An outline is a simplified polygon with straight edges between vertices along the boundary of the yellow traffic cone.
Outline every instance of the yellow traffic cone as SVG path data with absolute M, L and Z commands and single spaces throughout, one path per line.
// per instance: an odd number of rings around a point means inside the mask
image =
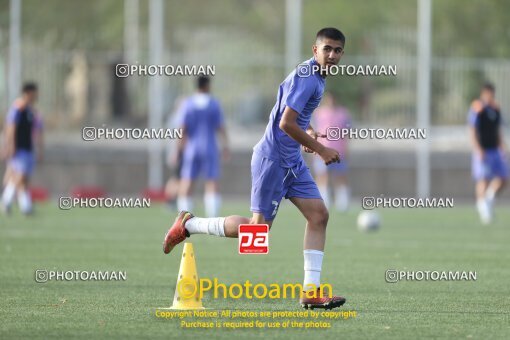
M 187 309 L 204 309 L 201 300 L 199 292 L 199 285 L 198 276 L 196 268 L 195 257 L 193 247 L 191 243 L 185 243 L 182 255 L 175 293 L 172 307 L 169 309 L 178 309 L 182 310 Z

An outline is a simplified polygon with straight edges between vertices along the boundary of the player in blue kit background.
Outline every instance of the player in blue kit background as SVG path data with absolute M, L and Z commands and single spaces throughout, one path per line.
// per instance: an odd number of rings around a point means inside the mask
M 488 83 L 482 87 L 479 99 L 475 100 L 471 105 L 468 118 L 470 129 L 470 135 L 473 148 L 472 163 L 472 172 L 473 178 L 476 182 L 476 188 L 477 207 L 481 221 L 485 224 L 491 223 L 493 216 L 493 208 L 496 196 L 502 190 L 508 177 L 508 168 L 505 156 L 505 146 L 501 126 L 502 121 L 499 106 L 495 100 L 495 88 L 492 84 Z
M 38 91 L 36 83 L 25 83 L 22 89 L 22 95 L 13 104 L 9 110 L 6 118 L 5 131 L 5 146 L 3 155 L 7 162 L 6 172 L 4 178 L 4 189 L 2 195 L 1 205 L 2 209 L 5 213 L 9 213 L 14 199 L 17 193 L 19 207 L 22 213 L 26 215 L 32 213 L 32 203 L 28 185 L 29 185 L 29 180 L 34 168 L 36 159 L 42 159 L 42 120 L 35 110 L 34 105 L 37 99 Z
M 320 193 L 327 207 L 329 208 L 330 196 L 330 183 L 334 189 L 334 205 L 337 210 L 345 212 L 348 209 L 350 192 L 347 180 L 347 161 L 348 139 L 344 138 L 332 139 L 330 140 L 326 138 L 323 143 L 327 146 L 336 149 L 342 156 L 342 162 L 326 166 L 319 158 L 315 158 L 313 164 L 316 179 Z M 351 128 L 351 122 L 350 115 L 346 107 L 337 104 L 336 98 L 329 92 L 325 92 L 320 107 L 314 112 L 313 123 L 317 131 L 328 131 L 328 128 L 339 129 L 347 129 Z
M 178 199 L 178 210 L 191 211 L 193 206 L 191 197 L 196 179 L 201 175 L 206 179 L 205 185 L 204 204 L 207 217 L 217 216 L 220 208 L 221 198 L 219 194 L 218 181 L 220 174 L 220 149 L 218 145 L 216 135 L 220 133 L 222 146 L 221 151 L 223 158 L 227 159 L 229 154 L 227 133 L 225 127 L 223 114 L 219 101 L 210 94 L 211 81 L 209 77 L 201 76 L 197 78 L 197 92 L 183 101 L 177 113 L 178 124 L 183 128 L 184 138 L 179 141 L 178 151 L 182 156 L 182 165 L 181 169 Z
M 236 216 L 209 218 L 199 218 L 186 211 L 181 211 L 166 235 L 163 245 L 165 253 L 169 253 L 174 247 L 192 234 L 207 234 L 225 237 L 238 237 L 238 225 L 243 224 L 265 224 L 272 225 L 282 198 L 288 198 L 300 211 L 307 221 L 304 238 L 304 287 L 307 293 L 302 295 L 300 302 L 304 308 L 332 308 L 340 306 L 345 303 L 344 297 L 318 294 L 317 289 L 320 285 L 320 278 L 329 213 L 301 153 L 301 147 L 305 152 L 316 153 L 326 165 L 341 161 L 338 151 L 320 144 L 316 138 L 326 136 L 315 132 L 310 124 L 311 115 L 320 103 L 324 89 L 327 70 L 332 66 L 337 65 L 344 52 L 345 36 L 336 28 L 324 28 L 317 33 L 315 43 L 312 48 L 313 57 L 299 65 L 279 86 L 276 103 L 271 112 L 265 132 L 259 143 L 254 147 L 251 165 L 252 188 L 251 193 L 251 210 L 253 214 L 251 218 Z M 313 295 L 308 293 L 313 290 Z

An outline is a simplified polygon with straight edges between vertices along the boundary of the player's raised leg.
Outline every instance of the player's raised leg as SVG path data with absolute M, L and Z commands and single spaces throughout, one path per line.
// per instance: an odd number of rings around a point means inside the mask
M 195 217 L 189 220 L 186 227 L 190 235 L 193 234 L 206 234 L 232 238 L 238 238 L 238 227 L 242 224 L 265 224 L 272 225 L 272 221 L 266 221 L 263 215 L 259 213 L 253 213 L 252 218 L 237 215 L 233 215 L 225 217 L 209 218 L 205 218 Z M 216 223 L 217 220 L 220 223 Z
M 252 157 L 251 164 L 252 187 L 251 192 L 251 210 L 253 214 L 251 218 L 240 216 L 216 217 L 208 218 L 196 217 L 188 211 L 181 211 L 177 217 L 174 223 L 167 233 L 163 245 L 163 249 L 165 253 L 169 253 L 175 246 L 183 241 L 192 234 L 204 234 L 235 238 L 238 237 L 238 228 L 240 224 L 267 224 L 271 226 L 272 222 L 276 215 L 278 206 L 283 196 L 283 183 L 285 176 L 285 170 L 280 167 L 278 163 L 254 153 Z
M 174 223 L 165 236 L 163 244 L 163 250 L 166 255 L 177 245 L 182 242 L 188 237 L 193 234 L 203 234 L 234 238 L 238 238 L 238 227 L 242 224 L 267 224 L 271 227 L 272 221 L 266 221 L 263 215 L 258 213 L 253 213 L 252 218 L 235 215 L 224 217 L 218 217 L 208 218 L 196 217 L 188 211 L 181 211 L 175 220 Z

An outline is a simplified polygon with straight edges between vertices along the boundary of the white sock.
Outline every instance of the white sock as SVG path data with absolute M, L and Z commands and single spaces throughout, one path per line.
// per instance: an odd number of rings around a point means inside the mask
M 329 190 L 328 186 L 325 186 L 322 185 L 318 186 L 319 191 L 326 207 L 329 207 L 330 201 L 329 194 Z
M 490 186 L 486 191 L 485 196 L 486 199 L 488 203 L 490 208 L 492 208 L 494 201 L 495 201 L 496 193 Z
M 185 225 L 185 229 L 191 234 L 203 234 L 214 235 L 222 237 L 225 237 L 224 225 L 225 221 L 225 217 L 203 218 L 197 217 L 193 217 L 187 221 Z
M 27 190 L 23 190 L 18 192 L 18 203 L 20 207 L 21 212 L 25 214 L 31 212 L 32 210 L 32 203 L 30 194 Z
M 10 207 L 12 203 L 15 196 L 16 190 L 16 188 L 14 184 L 10 182 L 5 186 L 2 196 L 2 202 L 5 207 Z
M 185 210 L 186 211 L 192 211 L 193 209 L 193 202 L 191 198 L 186 196 L 179 196 L 177 200 L 177 206 L 179 211 Z
M 487 200 L 483 198 L 477 200 L 477 207 L 479 215 L 481 220 L 483 224 L 488 224 L 491 222 L 492 218 L 490 209 Z
M 219 194 L 215 193 L 205 193 L 204 196 L 204 202 L 206 217 L 214 217 L 219 215 L 219 212 L 221 204 L 221 197 Z
M 349 204 L 350 192 L 349 187 L 345 186 L 346 185 L 342 185 L 338 187 L 337 186 L 335 193 L 335 205 L 337 210 L 342 211 L 347 211 L 348 209 Z
M 304 290 L 310 290 L 313 288 L 307 285 L 315 285 L 316 290 L 320 285 L 320 276 L 322 267 L 322 263 L 324 252 L 317 250 L 307 249 L 303 251 L 304 255 L 304 281 L 303 286 Z

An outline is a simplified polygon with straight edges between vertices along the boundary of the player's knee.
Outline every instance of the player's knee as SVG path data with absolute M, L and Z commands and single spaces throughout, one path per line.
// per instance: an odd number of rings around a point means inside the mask
M 322 224 L 325 229 L 329 220 L 329 213 L 327 209 L 328 208 L 324 208 L 322 213 L 321 214 L 321 226 Z
M 329 218 L 329 213 L 327 209 L 328 208 L 323 207 L 323 208 L 316 210 L 308 220 L 309 224 L 315 226 L 319 228 L 326 228 Z
M 24 186 L 23 177 L 22 175 L 17 175 L 13 177 L 13 181 L 16 187 L 19 188 L 20 188 Z

